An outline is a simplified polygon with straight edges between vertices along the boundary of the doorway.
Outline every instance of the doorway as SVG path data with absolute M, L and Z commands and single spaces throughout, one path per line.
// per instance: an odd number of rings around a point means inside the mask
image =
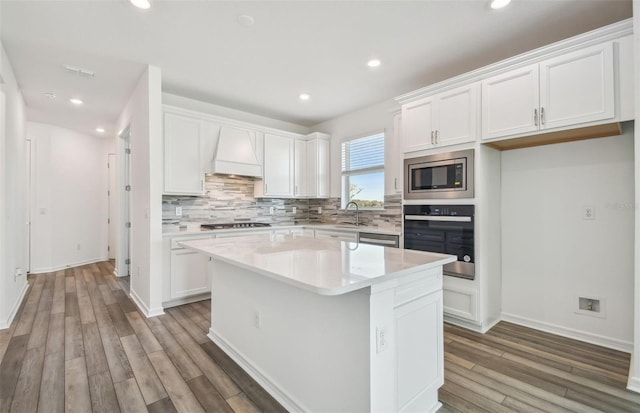
M 126 292 L 130 293 L 130 277 L 131 255 L 130 230 L 131 226 L 130 213 L 131 192 L 130 177 L 131 165 L 130 130 L 128 127 L 119 135 L 118 144 L 118 155 L 116 158 L 118 168 L 116 172 L 116 199 L 121 200 L 113 207 L 118 209 L 120 219 L 115 223 L 116 244 L 115 265 L 115 274 Z
M 108 156 L 108 161 L 107 163 L 108 169 L 108 239 L 107 256 L 109 260 L 115 260 L 116 256 L 117 235 L 116 227 L 117 229 L 117 198 L 116 194 L 117 188 L 116 172 L 117 168 L 117 159 L 116 154 L 110 153 Z

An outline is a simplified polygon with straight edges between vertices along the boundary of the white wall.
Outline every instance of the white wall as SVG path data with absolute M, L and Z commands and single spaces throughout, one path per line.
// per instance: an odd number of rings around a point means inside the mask
M 32 162 L 31 243 L 31 273 L 48 272 L 107 259 L 107 170 L 106 165 L 108 146 L 108 140 L 45 124 L 29 122 L 27 126 L 27 136 L 31 141 Z
M 167 93 L 162 93 L 162 103 L 183 108 L 237 120 L 296 133 L 305 134 L 309 133 L 309 128 L 289 122 L 282 121 L 251 113 L 242 111 L 188 98 Z
M 394 139 L 394 113 L 400 112 L 400 106 L 393 100 L 388 100 L 362 109 L 343 116 L 326 121 L 312 127 L 311 131 L 327 133 L 331 135 L 331 197 L 341 197 L 341 143 L 344 139 L 362 136 L 370 132 L 376 132 L 385 129 L 385 195 L 395 194 L 394 179 L 402 179 L 402 155 L 399 142 Z
M 549 331 L 625 350 L 631 351 L 633 314 L 634 190 L 633 128 L 631 123 L 626 123 L 621 136 L 502 152 L 502 288 L 503 318 Z M 579 295 L 606 300 L 606 319 L 576 314 Z M 595 220 L 582 220 L 583 206 L 594 206 Z
M 634 346 L 629 377 L 628 388 L 640 393 L 640 120 L 640 80 L 640 40 L 640 0 L 633 0 L 634 37 L 635 73 L 636 82 L 635 87 L 635 196 L 635 284 L 634 329 Z
M 163 171 L 162 118 L 161 73 L 158 67 L 149 66 L 138 82 L 118 120 L 118 129 L 122 130 L 129 126 L 131 135 L 131 211 L 130 215 L 131 225 L 131 296 L 143 312 L 148 316 L 162 314 L 162 193 Z M 123 256 L 123 252 L 119 250 L 116 256 L 116 261 Z M 122 160 L 123 154 L 119 147 L 117 156 Z M 122 182 L 121 172 L 117 181 Z
M 3 181 L 1 197 L 0 210 L 3 220 L 3 242 L 0 242 L 0 294 L 2 298 L 0 302 L 0 328 L 6 328 L 12 320 L 22 300 L 27 288 L 26 273 L 22 270 L 26 267 L 25 256 L 26 212 L 26 187 L 25 128 L 26 118 L 24 101 L 16 80 L 9 60 L 2 45 L 0 59 L 0 76 L 4 82 L 0 87 L 5 95 L 5 113 L 3 149 L 0 153 L 0 167 L 2 171 L 0 177 Z M 20 270 L 22 275 L 14 279 L 16 269 Z

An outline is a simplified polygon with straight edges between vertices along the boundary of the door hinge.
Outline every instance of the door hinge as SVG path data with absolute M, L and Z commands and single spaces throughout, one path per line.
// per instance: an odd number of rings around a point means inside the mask
M 131 185 L 126 185 L 125 187 L 125 191 L 131 191 Z
M 127 222 L 125 225 L 126 228 L 131 228 L 131 222 Z
M 108 248 L 108 253 L 110 250 L 110 246 L 108 246 L 107 250 Z
M 108 218 L 108 224 L 110 224 L 110 218 Z
M 125 258 L 125 263 L 126 265 L 130 265 L 131 261 L 128 257 L 126 260 Z
M 107 191 L 108 196 L 110 196 L 110 190 Z
M 126 148 L 125 151 L 126 154 L 131 154 L 131 150 L 130 148 Z

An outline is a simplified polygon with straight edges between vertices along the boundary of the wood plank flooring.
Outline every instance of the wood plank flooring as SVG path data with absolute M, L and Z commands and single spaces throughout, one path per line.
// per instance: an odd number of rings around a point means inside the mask
M 170 309 L 164 315 L 146 320 L 123 290 L 128 285 L 114 280 L 112 262 L 105 262 L 29 277 L 30 289 L 15 321 L 8 329 L 0 331 L 0 412 L 170 412 L 285 412 L 283 408 L 251 378 L 206 337 L 210 315 L 210 303 L 206 301 Z
M 442 412 L 640 412 L 640 394 L 625 390 L 630 360 L 628 354 L 504 322 L 500 322 L 486 334 L 475 333 L 455 326 L 445 324 L 445 383 L 438 396 L 443 404 Z
M 0 412 L 217 412 L 285 412 L 283 408 L 219 348 L 206 337 L 210 315 L 210 301 L 204 301 L 168 309 L 165 315 L 147 319 L 139 312 L 123 290 L 127 284 L 114 280 L 111 261 L 29 277 L 30 289 L 15 321 L 7 330 L 0 330 Z M 640 395 L 625 390 L 630 355 L 502 322 L 484 336 L 451 325 L 445 325 L 445 384 L 440 391 L 440 398 L 444 405 L 440 412 L 593 412 L 640 412 Z

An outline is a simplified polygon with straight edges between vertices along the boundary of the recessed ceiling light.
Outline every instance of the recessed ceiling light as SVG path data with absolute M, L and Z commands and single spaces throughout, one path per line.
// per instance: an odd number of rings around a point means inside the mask
M 310 99 L 311 97 L 312 96 L 308 93 L 304 92 L 302 93 L 300 93 L 299 98 L 301 100 L 306 101 Z
M 240 15 L 237 20 L 240 25 L 247 27 L 251 26 L 254 24 L 255 20 L 252 16 L 248 15 Z
M 149 0 L 128 0 L 136 7 L 142 9 L 149 9 L 151 5 Z
M 44 93 L 44 96 L 48 98 L 50 100 L 52 100 L 56 98 L 56 97 L 55 93 L 51 92 L 48 92 Z
M 367 62 L 367 66 L 371 68 L 379 67 L 381 65 L 381 61 L 378 59 L 372 59 Z
M 75 105 L 82 105 L 84 102 L 80 99 L 76 98 L 72 98 L 68 100 Z
M 500 9 L 505 7 L 512 1 L 510 0 L 492 0 L 490 4 L 490 7 L 493 9 Z
M 98 127 L 94 130 L 99 133 L 104 133 L 105 131 L 105 129 L 101 127 Z

